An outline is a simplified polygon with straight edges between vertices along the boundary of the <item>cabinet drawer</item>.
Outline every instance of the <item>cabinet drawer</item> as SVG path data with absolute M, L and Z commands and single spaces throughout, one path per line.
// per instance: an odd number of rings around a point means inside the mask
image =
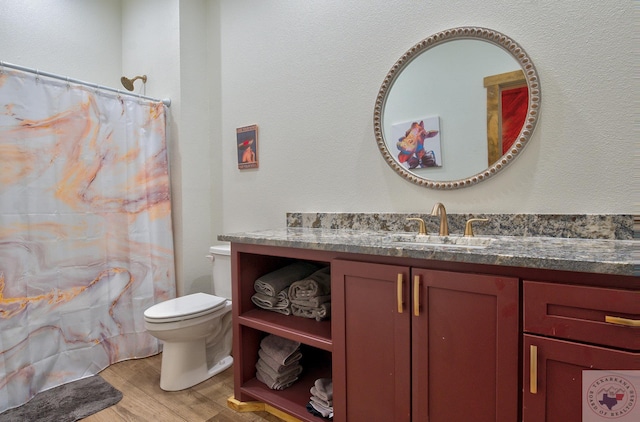
M 524 328 L 525 332 L 637 351 L 640 350 L 640 291 L 634 291 L 558 284 L 529 281 L 524 281 Z

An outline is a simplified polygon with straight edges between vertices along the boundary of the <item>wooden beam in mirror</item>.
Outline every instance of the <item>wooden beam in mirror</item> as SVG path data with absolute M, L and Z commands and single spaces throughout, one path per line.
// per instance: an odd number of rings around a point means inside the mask
M 518 134 L 515 128 L 521 128 L 526 117 L 528 92 L 526 80 L 522 70 L 518 70 L 490 76 L 484 78 L 484 86 L 487 91 L 487 130 L 488 164 L 490 166 L 497 161 L 509 150 L 517 138 Z

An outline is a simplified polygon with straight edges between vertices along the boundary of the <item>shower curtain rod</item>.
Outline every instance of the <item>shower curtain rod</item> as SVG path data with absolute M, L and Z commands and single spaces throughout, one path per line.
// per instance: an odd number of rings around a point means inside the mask
M 43 76 L 65 81 L 71 83 L 84 85 L 89 87 L 108 91 L 117 93 L 120 95 L 126 95 L 157 102 L 162 101 L 162 103 L 168 107 L 172 104 L 170 99 L 159 99 L 137 94 L 119 90 L 119 89 L 112 88 L 67 77 L 22 66 L 0 61 L 0 73 L 2 73 L 2 68 L 6 67 L 35 74 L 38 76 Z

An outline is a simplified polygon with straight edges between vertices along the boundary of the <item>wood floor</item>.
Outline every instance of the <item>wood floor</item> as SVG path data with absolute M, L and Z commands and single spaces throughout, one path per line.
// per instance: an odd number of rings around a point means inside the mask
M 89 422 L 145 421 L 158 422 L 170 422 L 177 421 L 194 422 L 215 421 L 230 422 L 234 421 L 281 422 L 279 418 L 265 412 L 253 412 L 239 413 L 227 408 L 226 400 L 233 395 L 233 374 L 231 368 L 204 382 L 186 390 L 175 392 L 168 392 L 161 390 L 159 385 L 161 362 L 161 354 L 147 358 L 125 361 L 112 365 L 101 372 L 100 376 L 123 393 L 123 399 L 118 403 L 83 420 Z

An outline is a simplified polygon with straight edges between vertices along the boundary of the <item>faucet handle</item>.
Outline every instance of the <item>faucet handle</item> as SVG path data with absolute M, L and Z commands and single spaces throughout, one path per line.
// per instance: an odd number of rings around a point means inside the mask
M 408 218 L 405 220 L 409 220 L 418 221 L 419 223 L 419 230 L 418 234 L 421 235 L 426 235 L 427 233 L 426 228 L 426 224 L 422 218 Z
M 490 220 L 486 218 L 471 218 L 466 222 L 464 234 L 465 237 L 473 237 L 474 235 L 472 223 L 475 222 L 485 222 Z

